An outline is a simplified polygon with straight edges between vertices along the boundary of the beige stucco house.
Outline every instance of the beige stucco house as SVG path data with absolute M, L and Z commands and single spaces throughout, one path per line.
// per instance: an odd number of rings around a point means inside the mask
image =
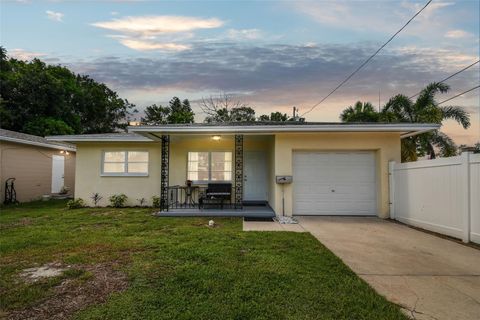
M 64 186 L 69 189 L 69 193 L 73 195 L 75 184 L 75 153 L 76 149 L 74 145 L 59 142 L 49 141 L 42 137 L 16 132 L 8 130 L 0 129 L 0 183 L 1 203 L 5 202 L 5 183 L 7 179 L 14 178 L 14 186 L 16 193 L 16 200 L 20 202 L 25 202 L 40 199 L 44 195 L 58 194 Z
M 99 205 L 108 205 L 108 196 L 122 193 L 128 196 L 128 205 L 137 205 L 142 198 L 150 204 L 154 196 L 160 197 L 164 214 L 175 213 L 186 215 L 190 212 L 212 214 L 215 209 L 219 212 L 242 213 L 262 205 L 277 215 L 373 215 L 385 218 L 389 215 L 388 163 L 393 160 L 400 163 L 400 144 L 402 138 L 439 128 L 432 124 L 358 124 L 294 122 L 278 123 L 260 123 L 251 123 L 167 125 L 155 126 L 134 126 L 128 128 L 129 133 L 121 134 L 86 135 L 47 137 L 51 140 L 74 143 L 77 149 L 75 197 L 84 199 L 88 204 L 92 194 L 98 192 L 103 198 Z M 213 186 L 221 182 L 220 198 L 228 198 L 227 204 L 217 208 L 212 204 L 208 210 L 201 206 L 216 198 Z

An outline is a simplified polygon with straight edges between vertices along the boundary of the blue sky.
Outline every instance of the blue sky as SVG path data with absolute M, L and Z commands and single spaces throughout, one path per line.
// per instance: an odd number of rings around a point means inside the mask
M 143 108 L 152 103 L 165 103 L 174 95 L 192 100 L 199 121 L 203 117 L 195 103 L 199 98 L 223 92 L 233 94 L 254 107 L 258 115 L 276 110 L 290 113 L 294 105 L 305 111 L 322 98 L 408 20 L 426 2 L 422 1 L 95 1 L 23 1 L 0 1 L 0 42 L 8 51 L 9 55 L 24 59 L 38 57 L 50 63 L 65 65 L 77 72 L 89 74 L 95 79 L 106 83 L 123 97 Z M 397 93 L 413 94 L 429 82 L 442 79 L 479 59 L 479 1 L 433 1 L 386 49 L 341 89 L 308 115 L 308 121 L 337 121 L 342 109 L 358 100 L 378 103 L 379 90 L 382 103 Z M 472 143 L 480 139 L 479 89 L 451 102 L 463 106 L 472 113 L 472 127 L 466 131 L 451 123 L 446 123 L 443 130 L 454 137 L 457 143 Z M 442 100 L 479 84 L 479 64 L 449 81 L 452 91 L 438 98 Z

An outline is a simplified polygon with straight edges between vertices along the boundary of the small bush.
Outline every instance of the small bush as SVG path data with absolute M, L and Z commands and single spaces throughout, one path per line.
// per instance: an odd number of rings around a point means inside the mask
M 90 198 L 91 198 L 94 204 L 94 206 L 97 206 L 100 200 L 104 198 L 98 193 L 94 193 Z
M 128 197 L 124 194 L 119 194 L 117 195 L 112 195 L 109 199 L 111 206 L 117 208 L 124 207 L 127 199 Z
M 80 208 L 85 207 L 85 203 L 82 198 L 77 198 L 79 199 L 69 200 L 67 203 L 67 208 L 70 209 L 76 209 Z
M 153 195 L 152 200 L 153 207 L 158 208 L 160 207 L 160 197 L 158 196 L 154 196 Z

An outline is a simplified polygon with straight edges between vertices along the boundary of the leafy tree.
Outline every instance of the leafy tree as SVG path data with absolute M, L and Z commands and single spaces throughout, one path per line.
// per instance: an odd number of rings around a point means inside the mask
M 354 105 L 347 108 L 341 113 L 340 118 L 343 122 L 377 122 L 379 119 L 379 114 L 370 102 L 366 102 L 362 103 L 361 101 L 357 101 Z
M 194 113 L 191 108 L 190 103 L 188 99 L 182 101 L 177 97 L 173 97 L 170 101 L 168 107 L 158 106 L 154 104 L 150 106 L 145 109 L 145 117 L 141 119 L 141 123 L 146 124 L 155 125 L 173 123 L 194 123 Z
M 170 113 L 168 117 L 168 123 L 194 123 L 194 113 L 191 108 L 190 103 L 188 99 L 184 99 L 182 103 L 178 97 L 173 97 L 169 104 Z
M 268 115 L 261 115 L 260 117 L 259 115 L 258 121 L 267 122 L 271 121 L 270 120 L 270 116 Z
M 30 134 L 41 136 L 52 135 L 65 135 L 74 134 L 74 130 L 63 121 L 51 118 L 38 118 L 34 120 L 27 123 L 24 127 L 24 132 Z
M 92 133 L 113 132 L 125 126 L 128 118 L 134 110 L 134 106 L 127 101 L 118 97 L 117 93 L 108 88 L 105 84 L 97 82 L 85 75 L 77 75 L 66 68 L 61 66 L 48 65 L 38 59 L 34 59 L 29 62 L 8 58 L 5 49 L 1 48 L 0 53 L 0 124 L 2 128 L 23 132 L 27 132 L 27 124 L 30 131 L 34 130 L 39 135 L 45 135 L 53 129 L 65 132 L 69 131 L 65 126 L 44 119 L 53 119 L 61 121 L 76 133 Z M 47 131 L 42 132 L 41 128 Z
M 289 116 L 288 118 L 287 114 L 279 112 L 271 112 L 271 114 L 269 115 L 261 115 L 258 119 L 259 121 L 272 122 L 282 122 L 287 121 L 289 120 Z
M 238 107 L 230 109 L 230 120 L 233 122 L 253 122 L 256 120 L 255 115 L 255 110 L 248 106 L 241 106 L 243 107 Z
M 119 129 L 125 128 L 128 123 L 129 118 L 132 114 L 137 112 L 135 105 L 130 103 L 128 100 L 120 98 L 117 93 L 109 88 L 104 83 L 99 83 L 87 76 L 79 76 L 75 77 L 79 87 L 75 95 L 72 99 L 72 103 L 74 107 L 81 114 L 80 121 L 83 133 L 92 133 L 113 132 Z
M 142 118 L 141 121 L 143 124 L 150 125 L 154 125 L 167 124 L 168 122 L 168 118 L 170 111 L 168 107 L 164 107 L 160 105 L 153 104 L 153 105 L 146 107 L 145 112 L 145 118 Z

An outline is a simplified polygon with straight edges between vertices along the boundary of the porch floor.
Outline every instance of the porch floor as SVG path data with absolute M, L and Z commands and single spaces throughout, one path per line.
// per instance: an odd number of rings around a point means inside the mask
M 158 212 L 155 216 L 162 217 L 236 217 L 259 218 L 272 218 L 276 216 L 273 210 L 270 206 L 250 206 L 245 206 L 241 209 L 233 209 L 227 208 L 223 209 L 217 208 L 206 209 L 192 208 L 169 209 L 169 211 Z

